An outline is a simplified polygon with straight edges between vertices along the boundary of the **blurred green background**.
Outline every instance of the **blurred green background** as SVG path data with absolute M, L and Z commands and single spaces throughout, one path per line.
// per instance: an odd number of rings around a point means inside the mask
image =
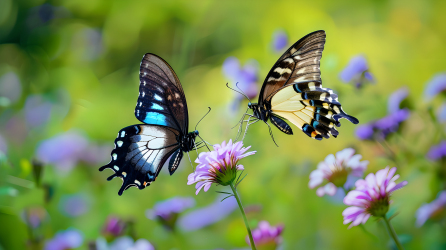
M 140 123 L 133 115 L 138 93 L 140 59 L 148 52 L 161 56 L 173 67 L 180 79 L 187 97 L 191 128 L 211 106 L 212 112 L 199 124 L 200 135 L 213 144 L 236 137 L 236 129 L 232 129 L 246 108 L 247 100 L 234 104 L 236 94 L 225 86 L 226 82 L 236 85 L 222 73 L 223 62 L 229 57 L 237 57 L 243 65 L 253 58 L 258 64 L 258 90 L 270 68 L 285 49 L 304 35 L 321 28 L 328 34 L 321 65 L 324 87 L 335 89 L 346 112 L 365 123 L 386 116 L 388 95 L 403 86 L 409 86 L 412 115 L 394 136 L 386 140 L 396 157 L 387 157 L 386 151 L 373 141 L 360 141 L 355 136 L 355 126 L 344 119 L 338 138 L 320 141 L 312 140 L 293 126 L 294 135 L 288 136 L 273 128 L 274 136 L 280 147 L 276 147 L 269 136 L 267 126 L 259 123 L 251 126 L 244 143 L 258 153 L 243 160 L 247 176 L 238 189 L 245 206 L 257 208 L 247 214 L 252 228 L 261 220 L 284 225 L 282 249 L 389 249 L 389 238 L 382 223 L 370 218 L 363 228 L 357 227 L 347 230 L 341 214 L 346 207 L 339 198 L 317 196 L 315 190 L 308 188 L 309 175 L 326 156 L 351 146 L 370 163 L 366 173 L 373 173 L 387 166 L 397 166 L 402 179 L 409 182 L 408 186 L 394 194 L 392 208 L 397 215 L 392 221 L 396 231 L 402 236 L 406 249 L 445 249 L 445 226 L 435 223 L 415 227 L 415 211 L 424 203 L 434 199 L 441 186 L 437 173 L 445 164 L 425 159 L 425 155 L 431 146 L 443 139 L 444 127 L 433 120 L 427 111 L 440 105 L 442 99 L 426 100 L 423 93 L 426 84 L 433 75 L 445 70 L 446 60 L 446 1 L 438 1 L 252 1 L 124 1 L 82 0 L 72 1 L 0 0 L 0 75 L 4 81 L 0 96 L 9 95 L 0 100 L 0 148 L 3 152 L 0 182 L 0 249 L 39 249 L 60 230 L 75 228 L 81 231 L 84 239 L 80 249 L 92 248 L 97 238 L 101 236 L 107 217 L 114 216 L 133 223 L 127 233 L 136 239 L 145 238 L 159 249 L 231 249 L 248 247 L 245 241 L 246 231 L 239 211 L 235 211 L 221 221 L 198 230 L 170 232 L 156 221 L 146 218 L 145 211 L 160 201 L 176 196 L 192 196 L 197 201 L 194 209 L 214 203 L 223 187 L 214 187 L 195 196 L 195 187 L 185 185 L 191 168 L 186 156 L 179 169 L 172 177 L 163 171 L 155 183 L 141 191 L 131 187 L 120 198 L 117 194 L 121 180 L 105 181 L 111 172 L 99 172 L 97 168 L 109 162 L 113 141 L 121 128 Z M 43 141 L 61 134 L 74 132 L 82 135 L 85 141 L 68 140 L 66 147 L 88 144 L 88 158 L 61 164 L 44 164 L 40 175 L 38 163 L 33 162 Z M 364 55 L 377 82 L 358 89 L 340 80 L 339 74 L 353 56 Z M 23 221 L 23 213 L 37 207 L 45 211 L 41 225 L 34 230 Z M 272 48 L 273 34 L 279 29 L 288 35 L 288 44 L 279 53 Z M 76 197 L 83 201 L 81 211 L 70 216 L 64 210 L 64 200 Z M 54 154 L 62 154 L 63 148 L 54 148 Z M 196 152 L 190 152 L 192 160 L 196 158 Z

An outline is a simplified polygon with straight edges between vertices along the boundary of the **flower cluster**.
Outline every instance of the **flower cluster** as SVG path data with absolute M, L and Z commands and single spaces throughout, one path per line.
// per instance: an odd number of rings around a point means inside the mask
M 318 188 L 316 192 L 318 196 L 322 196 L 326 194 L 331 196 L 335 195 L 336 191 L 339 186 L 341 188 L 349 186 L 348 179 L 354 177 L 362 177 L 363 173 L 368 165 L 369 161 L 359 161 L 363 157 L 357 153 L 355 156 L 355 150 L 351 148 L 348 148 L 336 153 L 336 157 L 332 154 L 328 155 L 323 162 L 319 163 L 316 170 L 311 172 L 309 186 L 312 189 L 326 182 L 326 184 Z
M 45 250 L 66 250 L 76 248 L 82 245 L 83 240 L 83 236 L 81 232 L 79 230 L 75 229 L 68 229 L 64 231 L 59 231 L 53 238 L 45 242 Z
M 188 186 L 196 182 L 197 195 L 203 187 L 205 192 L 208 191 L 212 183 L 219 184 L 225 186 L 232 184 L 235 180 L 237 175 L 237 171 L 245 169 L 242 165 L 238 165 L 239 160 L 255 153 L 257 151 L 253 151 L 245 153 L 251 146 L 244 148 L 242 142 L 233 143 L 231 139 L 227 145 L 225 141 L 221 144 L 213 145 L 214 151 L 200 153 L 198 158 L 194 161 L 199 164 L 194 173 L 191 173 L 188 177 Z
M 389 209 L 390 199 L 390 195 L 395 191 L 407 185 L 407 181 L 404 181 L 397 184 L 395 182 L 399 177 L 399 175 L 395 175 L 396 169 L 395 167 L 391 168 L 387 167 L 384 169 L 380 170 L 375 174 L 371 173 L 364 179 L 357 180 L 355 184 L 357 190 L 350 191 L 344 199 L 344 204 L 351 206 L 344 210 L 342 214 L 344 217 L 344 224 L 348 224 L 351 223 L 349 227 L 356 226 L 362 223 L 363 224 L 367 221 L 370 216 L 380 217 L 384 217 Z
M 156 203 L 153 209 L 146 210 L 146 217 L 152 220 L 159 220 L 167 229 L 174 230 L 176 222 L 178 218 L 178 214 L 189 208 L 193 207 L 195 204 L 195 200 L 191 197 L 174 197 L 167 200 L 160 202 Z
M 228 57 L 223 64 L 223 73 L 225 77 L 234 82 L 238 83 L 238 87 L 251 99 L 255 97 L 258 92 L 258 88 L 257 84 L 259 69 L 257 61 L 251 60 L 246 63 L 244 67 L 241 67 L 240 62 L 236 57 Z M 239 101 L 244 97 L 238 94 L 236 96 L 237 100 Z
M 446 157 L 446 141 L 443 141 L 437 145 L 431 147 L 427 154 L 427 157 L 432 160 L 438 160 L 443 158 Z
M 367 81 L 373 83 L 374 79 L 373 75 L 369 72 L 369 68 L 366 60 L 364 56 L 361 55 L 354 57 L 350 60 L 348 64 L 340 74 L 340 79 L 346 83 L 352 82 L 357 88 L 361 88 L 363 84 Z

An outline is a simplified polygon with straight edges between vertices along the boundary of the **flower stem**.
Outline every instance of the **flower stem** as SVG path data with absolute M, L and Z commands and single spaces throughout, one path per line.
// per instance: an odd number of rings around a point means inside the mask
M 233 192 L 234 196 L 236 199 L 243 217 L 245 225 L 247 229 L 250 242 L 250 243 L 252 250 L 256 250 L 255 244 L 252 235 L 251 230 L 248 223 L 243 207 L 239 197 L 233 183 L 231 183 L 230 186 Z
M 403 246 L 402 245 L 398 238 L 396 233 L 394 229 L 390 223 L 390 221 L 385 217 L 387 216 L 383 216 L 383 219 L 386 225 L 387 231 L 388 231 L 390 235 L 393 239 L 396 245 L 399 250 L 404 250 Z

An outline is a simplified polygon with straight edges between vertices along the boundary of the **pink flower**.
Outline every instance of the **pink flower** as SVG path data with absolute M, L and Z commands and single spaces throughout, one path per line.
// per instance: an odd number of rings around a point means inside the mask
M 389 209 L 390 200 L 390 196 L 392 192 L 401 188 L 407 184 L 407 180 L 397 184 L 395 182 L 399 177 L 399 175 L 394 175 L 397 169 L 394 167 L 390 169 L 387 167 L 384 169 L 380 170 L 375 174 L 371 173 L 364 179 L 357 180 L 355 184 L 357 190 L 350 191 L 344 199 L 344 204 L 351 206 L 344 210 L 342 214 L 344 217 L 344 224 L 351 223 L 349 228 L 365 223 L 371 215 L 377 217 L 384 217 Z
M 237 171 L 245 169 L 242 165 L 237 165 L 239 160 L 250 155 L 254 155 L 256 151 L 245 153 L 250 147 L 243 148 L 243 143 L 241 142 L 232 143 L 231 139 L 227 145 L 225 141 L 220 145 L 218 144 L 214 145 L 214 151 L 208 152 L 202 152 L 195 161 L 198 165 L 194 173 L 191 173 L 188 177 L 188 186 L 196 182 L 196 195 L 204 186 L 204 192 L 208 191 L 212 183 L 219 184 L 225 186 L 230 185 L 236 179 Z
M 355 150 L 351 148 L 347 148 L 336 153 L 336 157 L 332 154 L 328 155 L 323 162 L 319 162 L 317 169 L 310 174 L 310 178 L 309 187 L 312 189 L 322 184 L 324 185 L 317 189 L 317 195 L 321 197 L 326 194 L 332 196 L 336 194 L 337 187 L 344 187 L 349 177 L 362 177 L 363 173 L 368 165 L 369 161 L 359 161 L 363 157 L 358 154 L 354 155 Z
M 281 235 L 283 231 L 284 227 L 283 225 L 279 225 L 275 227 L 271 226 L 270 225 L 267 221 L 260 221 L 257 228 L 252 231 L 253 240 L 254 240 L 256 246 L 260 246 L 265 245 L 271 246 L 271 249 L 276 249 L 276 246 L 281 243 L 282 239 Z M 248 235 L 246 238 L 246 243 L 250 244 Z

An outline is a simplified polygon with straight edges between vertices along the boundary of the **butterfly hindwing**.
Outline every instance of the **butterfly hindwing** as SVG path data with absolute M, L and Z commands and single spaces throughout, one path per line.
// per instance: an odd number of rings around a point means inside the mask
M 123 179 L 123 183 L 118 193 L 120 196 L 123 191 L 132 186 L 136 186 L 140 189 L 144 188 L 156 179 L 163 165 L 167 159 L 179 146 L 176 139 L 177 131 L 167 127 L 152 125 L 134 125 L 124 128 L 119 131 L 118 136 L 115 140 L 115 148 L 111 153 L 111 162 L 99 169 L 101 171 L 107 168 L 112 169 L 115 173 L 108 178 L 109 181 L 115 177 L 119 177 Z
M 188 114 L 186 101 L 180 81 L 170 65 L 161 58 L 153 54 L 148 53 L 143 58 L 140 67 L 140 80 L 139 95 L 135 111 L 135 117 L 143 123 L 170 127 L 185 134 L 188 132 Z

